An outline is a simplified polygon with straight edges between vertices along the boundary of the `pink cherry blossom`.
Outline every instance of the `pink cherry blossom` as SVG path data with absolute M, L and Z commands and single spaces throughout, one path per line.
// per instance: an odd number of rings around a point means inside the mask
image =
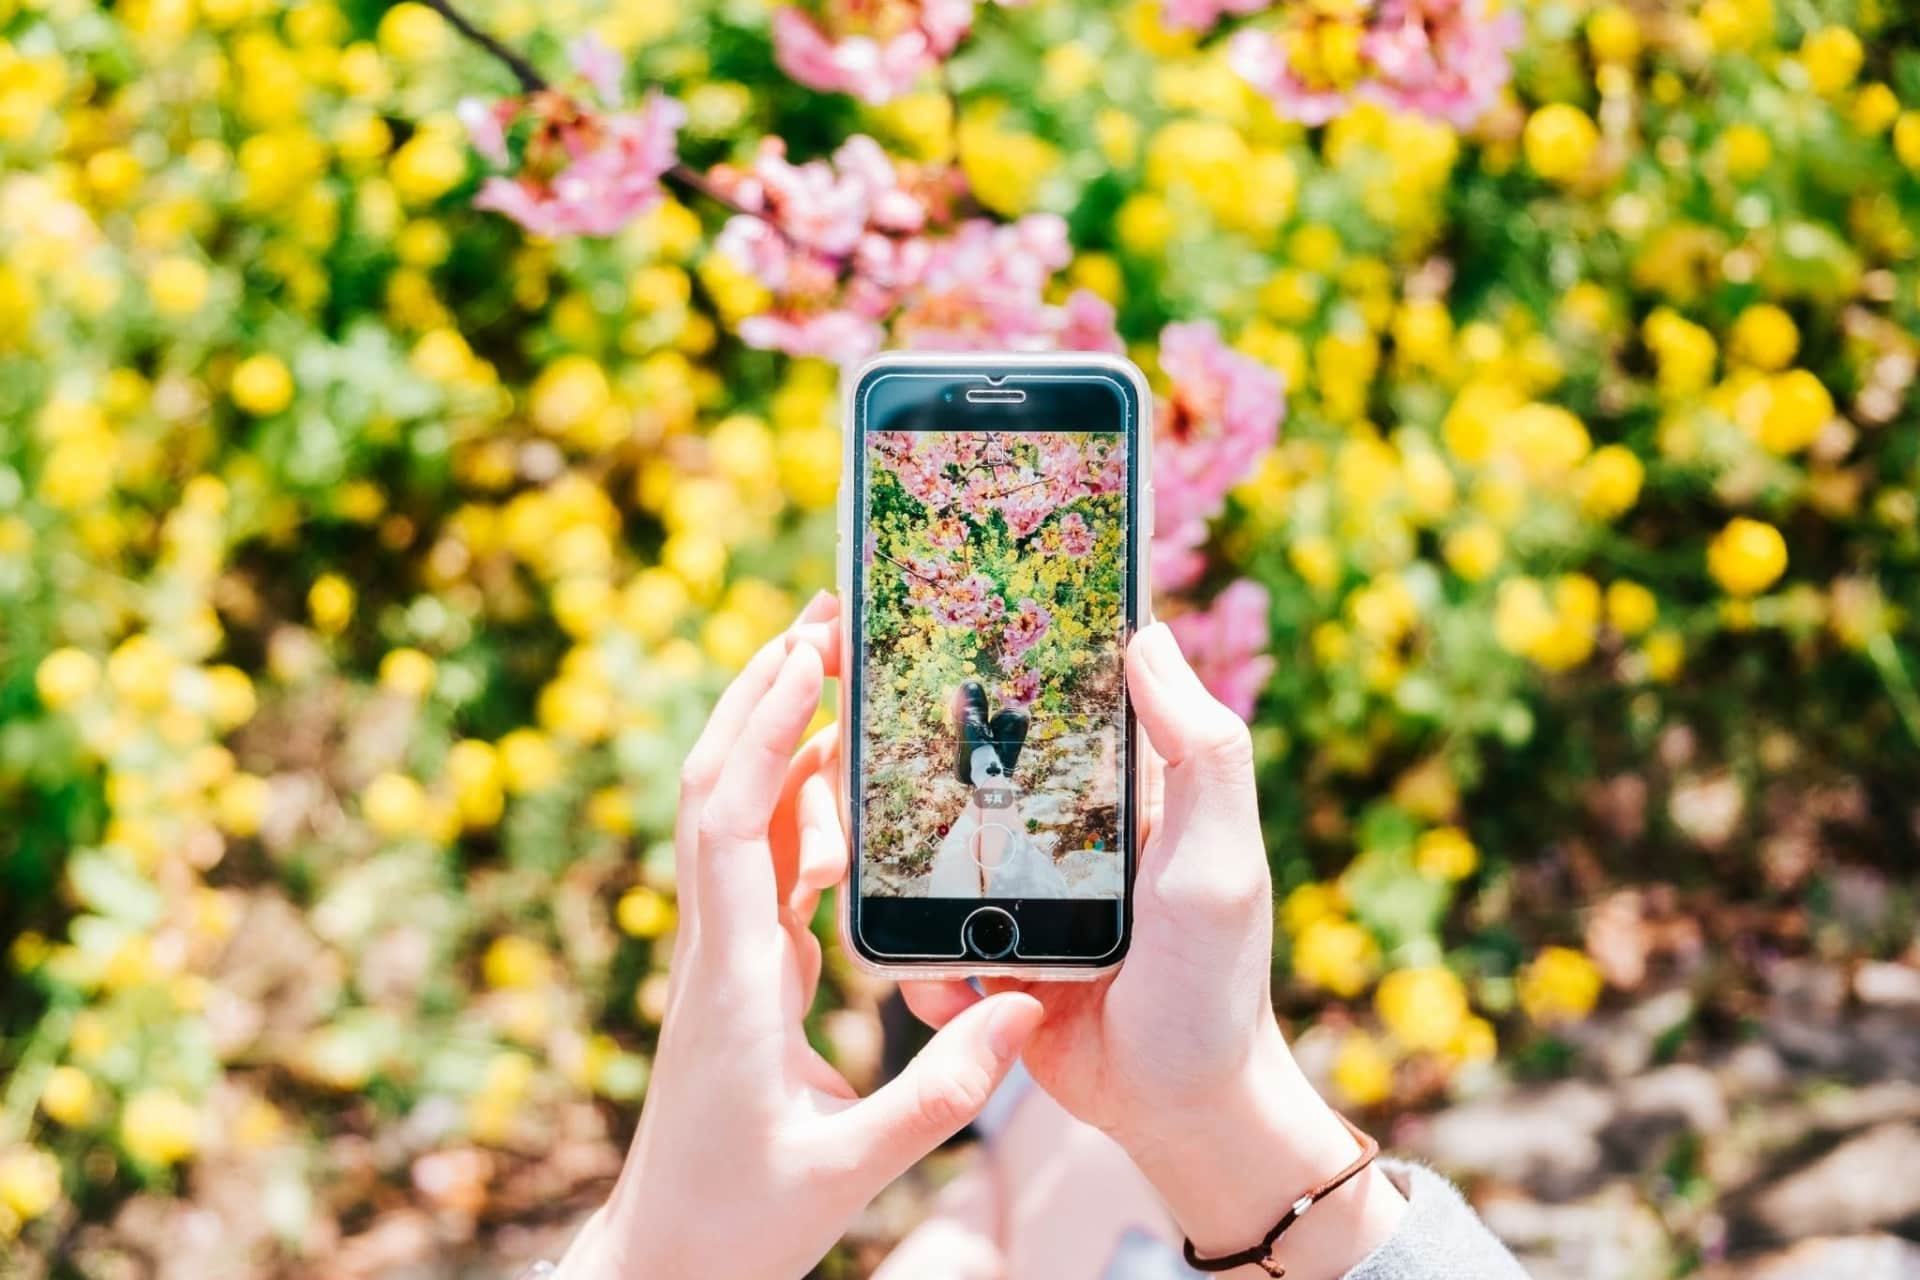
M 1322 125 L 1342 114 L 1349 106 L 1349 93 L 1334 87 L 1315 88 L 1297 75 L 1289 61 L 1285 44 L 1274 32 L 1249 28 L 1237 32 L 1228 44 L 1227 61 L 1230 68 L 1269 101 L 1280 117 L 1311 126 Z
M 1046 479 L 1028 470 L 1023 469 L 1002 482 L 995 503 L 1014 538 L 1024 538 L 1036 531 L 1057 506 L 1058 502 L 1049 492 Z
M 1243 16 L 1263 11 L 1272 4 L 1274 0 L 1163 0 L 1161 16 L 1163 24 L 1171 29 L 1204 31 L 1210 29 L 1225 15 Z
M 1265 587 L 1250 579 L 1240 579 L 1223 590 L 1208 609 L 1177 615 L 1168 623 L 1192 667 L 1212 694 L 1244 719 L 1252 716 L 1259 694 L 1272 674 L 1276 661 L 1265 652 L 1270 644 L 1269 595 Z
M 1002 631 L 1003 657 L 1008 660 L 1017 660 L 1040 641 L 1049 629 L 1052 619 L 1050 611 L 1033 599 L 1023 598 Z
M 1116 314 L 1112 305 L 1090 290 L 1077 289 L 1068 296 L 1062 310 L 1058 346 L 1064 350 L 1099 351 L 1123 354 L 1125 346 L 1116 329 Z
M 1280 30 L 1243 29 L 1229 42 L 1228 65 L 1271 102 L 1280 116 L 1311 125 L 1323 124 L 1345 111 L 1354 97 L 1377 101 L 1393 109 L 1429 115 L 1463 128 L 1472 124 L 1494 104 L 1511 78 L 1511 56 L 1524 34 L 1524 22 L 1517 10 L 1501 7 L 1501 0 L 1380 0 L 1360 37 L 1360 74 L 1349 86 L 1316 85 L 1303 78 L 1290 60 L 1291 36 L 1308 31 L 1315 17 L 1291 15 Z M 1199 8 L 1208 0 L 1186 0 Z
M 975 16 L 976 0 L 895 0 L 887 5 L 829 5 L 822 18 L 790 5 L 774 11 L 771 26 L 776 63 L 793 80 L 821 92 L 844 92 L 872 104 L 884 103 L 905 93 L 953 52 L 971 29 Z
M 534 127 L 515 175 L 488 177 L 474 200 L 474 207 L 503 213 L 536 235 L 552 238 L 574 235 L 609 236 L 618 231 L 662 197 L 661 178 L 677 164 L 677 134 L 687 115 L 679 102 L 658 92 L 651 93 L 638 110 L 619 110 L 621 69 L 615 54 L 591 36 L 575 42 L 570 50 L 577 74 L 595 91 L 598 110 L 565 93 L 548 91 L 495 104 L 491 109 L 472 101 L 460 104 L 459 114 L 477 149 L 490 161 L 505 168 L 511 161 L 507 141 L 508 127 L 524 113 L 533 117 Z
M 1375 75 L 1361 86 L 1360 93 L 1396 109 L 1429 115 L 1463 128 L 1473 124 L 1497 99 L 1511 77 L 1511 55 L 1524 37 L 1524 20 L 1513 10 L 1494 11 L 1491 0 L 1383 0 L 1378 16 L 1363 41 L 1362 54 L 1375 68 Z
M 996 689 L 996 698 L 1002 703 L 1018 708 L 1026 708 L 1036 701 L 1040 693 L 1040 677 L 1036 672 L 1023 668 L 1016 668 L 1005 673 L 1002 681 Z
M 1197 548 L 1204 542 L 1207 522 L 1218 513 L 1229 490 L 1250 474 L 1261 456 L 1275 444 L 1285 407 L 1283 378 L 1270 368 L 1225 346 L 1211 321 L 1168 325 L 1161 334 L 1160 362 L 1172 388 L 1157 412 L 1154 465 L 1155 509 L 1153 556 L 1157 583 L 1168 590 L 1188 585 L 1198 573 Z
M 1071 260 L 1072 251 L 1064 220 L 1052 214 L 1033 214 L 1003 225 L 984 218 L 964 221 L 950 235 L 918 242 L 925 253 L 916 260 L 902 260 L 898 254 L 887 264 L 901 283 L 911 280 L 893 324 L 895 337 L 903 346 L 949 350 L 1033 350 L 1053 348 L 1065 316 L 1044 301 L 1044 291 L 1052 276 Z
M 1059 534 L 1059 552 L 1073 558 L 1081 558 L 1092 550 L 1094 543 L 1093 535 L 1080 513 L 1070 512 L 1062 518 L 1057 527 Z
M 968 529 L 965 521 L 953 516 L 941 516 L 930 521 L 927 528 L 927 540 L 932 546 L 952 550 L 964 546 L 968 537 Z
M 985 574 L 974 573 L 941 585 L 931 607 L 935 617 L 945 625 L 975 627 L 996 620 L 1005 613 L 1005 605 L 993 580 Z

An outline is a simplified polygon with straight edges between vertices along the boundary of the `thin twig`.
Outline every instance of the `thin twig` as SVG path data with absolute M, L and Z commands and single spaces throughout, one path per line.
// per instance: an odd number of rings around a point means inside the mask
M 551 85 L 529 61 L 489 33 L 478 27 L 447 0 L 421 0 L 425 5 L 437 12 L 462 36 L 500 61 L 513 73 L 525 92 L 530 94 L 547 90 Z
M 893 564 L 904 572 L 925 582 L 936 586 L 940 583 L 938 579 L 914 569 L 901 561 L 875 548 L 874 555 Z

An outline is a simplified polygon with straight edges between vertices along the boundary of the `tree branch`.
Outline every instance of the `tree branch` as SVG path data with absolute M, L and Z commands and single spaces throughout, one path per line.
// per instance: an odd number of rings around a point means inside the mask
M 453 6 L 450 0 L 420 0 L 429 8 L 440 14 L 460 35 L 498 60 L 514 75 L 526 93 L 531 94 L 550 89 L 550 84 L 528 60 L 476 25 Z

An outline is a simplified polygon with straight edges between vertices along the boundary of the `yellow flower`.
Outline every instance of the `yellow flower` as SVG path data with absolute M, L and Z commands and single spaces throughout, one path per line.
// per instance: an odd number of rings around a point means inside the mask
M 308 610 L 316 628 L 327 635 L 338 635 L 351 621 L 355 610 L 356 594 L 353 588 L 346 580 L 335 574 L 324 574 L 314 582 L 308 594 Z
M 270 800 L 270 788 L 266 780 L 255 775 L 236 774 L 221 784 L 214 798 L 215 817 L 222 829 L 237 837 L 247 838 L 258 834 Z
M 648 939 L 658 938 L 673 928 L 676 918 L 674 904 L 655 890 L 642 886 L 627 891 L 619 900 L 616 910 L 617 922 L 622 931 L 635 938 Z
M 1523 656 L 1531 653 L 1554 626 L 1554 616 L 1540 583 L 1531 577 L 1510 578 L 1501 583 L 1495 601 L 1494 632 L 1497 643 L 1507 652 Z
M 1782 575 L 1788 564 L 1787 548 L 1779 531 L 1769 524 L 1744 517 L 1735 517 L 1709 544 L 1707 555 L 1709 573 L 1730 595 L 1749 597 L 1764 591 Z
M 148 1088 L 137 1093 L 128 1100 L 123 1111 L 119 1130 L 122 1147 L 137 1161 L 154 1165 L 170 1165 L 189 1157 L 198 1148 L 200 1120 L 197 1110 L 173 1091 L 163 1088 Z
M 1344 909 L 1343 893 L 1336 882 L 1308 882 L 1293 889 L 1283 900 L 1277 912 L 1276 923 L 1285 934 L 1296 937 L 1311 925 L 1323 919 L 1338 918 Z
M 22 1145 L 0 1151 L 0 1204 L 18 1221 L 30 1221 L 43 1215 L 60 1201 L 61 1194 L 60 1164 L 52 1154 L 34 1147 Z
M 1017 217 L 1033 207 L 1043 182 L 1059 168 L 1062 156 L 1056 147 L 1032 133 L 1004 128 L 993 118 L 970 112 L 964 115 L 959 131 L 960 159 L 971 189 L 984 206 L 1007 217 Z
M 289 370 L 280 357 L 267 353 L 259 353 L 245 359 L 235 368 L 229 389 L 230 395 L 236 406 L 253 416 L 268 416 L 281 412 L 292 402 L 294 386 Z
M 1121 244 L 1130 252 L 1138 256 L 1153 256 L 1162 251 L 1173 235 L 1174 216 L 1163 199 L 1148 192 L 1137 192 L 1123 201 L 1116 216 L 1116 233 Z
M 488 986 L 498 989 L 522 989 L 544 985 L 550 977 L 552 964 L 548 953 L 538 944 L 524 937 L 508 934 L 495 939 L 489 946 L 482 959 L 482 976 Z
M 1504 438 L 1503 446 L 1519 459 L 1528 476 L 1536 481 L 1550 481 L 1564 476 L 1586 457 L 1591 447 L 1589 434 L 1580 419 L 1562 407 L 1532 402 L 1515 410 L 1500 422 L 1498 430 Z
M 424 126 L 395 152 L 388 164 L 387 172 L 394 189 L 407 204 L 416 206 L 431 202 L 450 190 L 465 178 L 468 170 L 468 155 L 461 143 L 448 130 Z
M 379 23 L 377 37 L 381 49 L 396 60 L 404 62 L 421 62 L 440 55 L 446 50 L 449 32 L 442 18 L 428 7 L 413 0 L 406 0 L 388 9 Z
M 1784 455 L 1800 451 L 1811 445 L 1835 414 L 1834 401 L 1823 383 L 1809 371 L 1796 369 L 1777 376 L 1768 386 L 1764 409 L 1758 421 L 1758 437 L 1762 446 L 1775 454 Z
M 362 814 L 377 833 L 390 838 L 418 833 L 425 827 L 428 816 L 428 803 L 424 790 L 416 780 L 398 773 L 386 772 L 372 780 L 362 798 Z
M 1729 350 L 1734 357 L 1764 371 L 1773 372 L 1788 367 L 1799 349 L 1799 333 L 1791 317 L 1780 307 L 1765 302 L 1748 306 L 1736 320 L 1729 338 Z
M 1474 521 L 1450 532 L 1443 542 L 1443 555 L 1449 567 L 1462 579 L 1469 582 L 1483 582 L 1498 566 L 1504 553 L 1500 532 L 1484 521 Z
M 1774 0 L 1706 0 L 1700 7 L 1699 19 L 1710 40 L 1721 50 L 1749 49 L 1773 36 L 1775 28 Z
M 1604 986 L 1602 975 L 1591 959 L 1581 951 L 1559 946 L 1550 946 L 1543 949 L 1518 977 L 1518 998 L 1523 1009 L 1535 1022 L 1546 1024 L 1574 1021 L 1584 1017 L 1592 1010 Z
M 1444 967 L 1435 965 L 1394 971 L 1382 979 L 1374 998 L 1375 1007 L 1385 1026 L 1401 1044 L 1412 1050 L 1443 1051 L 1455 1038 L 1470 1015 L 1465 988 L 1456 975 Z
M 1588 19 L 1586 31 L 1589 45 L 1597 62 L 1627 65 L 1639 56 L 1642 44 L 1638 21 L 1631 11 L 1619 4 L 1609 3 L 1595 10 Z
M 461 820 L 469 827 L 483 828 L 497 823 L 504 809 L 504 796 L 499 758 L 494 748 L 486 742 L 474 739 L 464 739 L 455 743 L 448 753 L 445 770 Z
M 1497 1035 L 1491 1023 L 1482 1017 L 1475 1016 L 1467 1019 L 1446 1051 L 1447 1056 L 1460 1063 L 1471 1064 L 1490 1062 L 1496 1057 L 1498 1046 Z
M 499 741 L 498 748 L 502 779 L 508 791 L 518 795 L 546 789 L 559 780 L 562 766 L 558 753 L 546 737 L 536 730 L 523 728 L 512 731 Z
M 597 363 L 585 355 L 569 354 L 552 361 L 543 369 L 531 388 L 529 400 L 530 415 L 536 427 L 550 434 L 564 434 L 599 417 L 612 403 L 612 393 L 605 373 Z
M 1807 34 L 1801 46 L 1800 55 L 1814 90 L 1823 96 L 1834 96 L 1853 83 L 1864 61 L 1864 49 L 1858 36 L 1850 28 L 1835 25 Z
M 1764 174 L 1772 163 L 1773 149 L 1771 141 L 1766 134 L 1754 125 L 1742 122 L 1729 127 L 1721 139 L 1721 149 L 1728 174 L 1734 181 L 1742 183 L 1750 182 Z
M 1606 591 L 1606 613 L 1610 625 L 1622 635 L 1631 638 L 1640 636 L 1652 627 L 1658 616 L 1658 604 L 1654 593 L 1641 584 L 1621 578 L 1610 584 Z
M 1622 445 L 1614 444 L 1602 447 L 1591 456 L 1581 470 L 1578 483 L 1581 503 L 1588 514 L 1600 520 L 1612 520 L 1631 508 L 1638 498 L 1644 479 L 1644 466 L 1631 450 Z
M 1677 676 L 1685 660 L 1685 648 L 1683 639 L 1676 632 L 1661 630 L 1648 636 L 1643 646 L 1648 676 L 1656 682 L 1668 682 Z
M 1343 1038 L 1331 1069 L 1331 1080 L 1334 1087 L 1350 1105 L 1363 1108 L 1379 1105 L 1392 1095 L 1394 1070 L 1393 1060 L 1379 1039 L 1364 1032 L 1353 1031 Z
M 95 1090 L 91 1077 L 77 1067 L 62 1064 L 51 1072 L 42 1088 L 40 1103 L 42 1110 L 57 1123 L 70 1128 L 79 1126 L 87 1122 L 94 1110 Z
M 1896 93 L 1885 83 L 1872 83 L 1862 87 L 1856 95 L 1850 114 L 1855 129 L 1865 136 L 1874 137 L 1884 133 L 1900 115 L 1900 102 Z
M 1449 826 L 1424 831 L 1416 842 L 1414 853 L 1415 864 L 1421 874 L 1431 879 L 1457 881 L 1472 875 L 1479 865 L 1479 852 L 1466 833 L 1457 827 Z
M 257 700 L 251 679 L 245 672 L 231 665 L 217 665 L 207 670 L 209 686 L 209 713 L 217 730 L 227 732 L 237 728 L 251 720 L 257 708 Z
M 1370 933 L 1357 923 L 1334 917 L 1324 917 L 1314 921 L 1298 933 L 1294 940 L 1292 956 L 1294 972 L 1304 982 L 1327 990 L 1343 998 L 1351 998 L 1362 992 L 1378 970 L 1379 956 L 1378 946 Z
M 1574 182 L 1588 173 L 1600 141 L 1598 130 L 1591 119 L 1576 106 L 1554 102 L 1535 111 L 1525 126 L 1522 141 L 1528 165 L 1545 179 L 1563 184 Z
M 93 656 L 75 648 L 68 647 L 56 650 L 45 657 L 35 670 L 35 687 L 42 704 L 53 712 L 67 710 L 89 697 L 98 686 L 100 678 L 100 665 Z
M 1315 533 L 1294 539 L 1288 548 L 1288 561 L 1302 579 L 1317 590 L 1327 591 L 1338 581 L 1341 566 L 1338 551 L 1330 539 Z
M 1913 172 L 1920 172 L 1920 111 L 1906 111 L 1901 114 L 1894 125 L 1893 138 L 1895 153 L 1903 165 Z
M 416 648 L 405 647 L 389 651 L 380 662 L 378 677 L 381 686 L 388 691 L 410 699 L 422 699 L 433 689 L 437 674 L 436 665 L 431 657 Z
M 199 260 L 182 255 L 170 255 L 158 261 L 147 276 L 147 288 L 155 309 L 165 316 L 178 317 L 193 313 L 202 306 L 209 290 L 209 274 Z

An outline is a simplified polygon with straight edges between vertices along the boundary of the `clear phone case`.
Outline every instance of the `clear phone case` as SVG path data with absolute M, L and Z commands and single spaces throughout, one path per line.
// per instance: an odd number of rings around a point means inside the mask
M 1152 448 L 1152 396 L 1138 367 L 1123 358 L 1102 353 L 969 353 L 949 355 L 905 352 L 878 355 L 845 376 L 841 390 L 843 435 L 842 479 L 837 506 L 836 585 L 843 607 L 840 613 L 841 652 L 852 661 L 852 554 L 863 538 L 852 526 L 856 504 L 850 487 L 861 436 L 854 394 L 870 375 L 878 371 L 933 372 L 976 369 L 983 365 L 1008 374 L 1094 369 L 1125 379 L 1133 388 L 1140 409 L 1132 443 L 1135 461 L 1132 471 L 1138 491 L 1129 537 L 1137 582 L 1127 636 L 1152 622 L 1148 550 L 1153 523 Z M 1138 824 L 1136 815 L 1136 847 L 1128 851 L 1122 956 L 1107 965 L 947 960 L 879 962 L 867 957 L 853 941 L 853 875 L 840 887 L 837 916 L 842 949 L 857 968 L 885 978 L 930 980 L 998 976 L 1057 981 L 1092 981 L 1120 966 L 1132 932 L 1132 883 L 1138 861 Z M 849 751 L 840 751 L 840 795 L 843 826 L 852 831 L 849 809 L 854 799 Z M 851 680 L 839 680 L 839 721 L 847 733 L 852 732 Z M 1135 750 L 1131 763 L 1136 798 L 1144 794 L 1143 751 Z M 863 853 L 853 848 L 849 862 L 857 864 Z

